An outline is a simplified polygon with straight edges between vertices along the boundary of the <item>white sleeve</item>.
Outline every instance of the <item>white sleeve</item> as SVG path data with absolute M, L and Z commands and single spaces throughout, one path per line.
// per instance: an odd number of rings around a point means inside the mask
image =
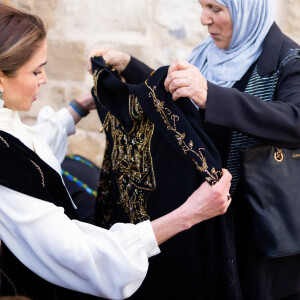
M 0 210 L 0 237 L 7 246 L 22 263 L 41 277 L 50 282 L 63 287 L 101 297 L 113 299 L 121 299 L 129 297 L 138 289 L 145 277 L 148 267 L 148 258 L 159 253 L 159 249 L 150 222 L 146 221 L 137 225 L 129 224 L 117 224 L 108 230 L 85 223 L 69 219 L 64 213 L 63 209 L 48 202 L 25 195 L 2 186 L 0 186 L 1 201 Z
M 64 158 L 66 154 L 67 148 L 67 136 L 75 133 L 75 125 L 74 121 L 72 117 L 66 108 L 64 108 L 56 112 L 49 106 L 45 106 L 39 113 L 37 120 L 37 124 L 33 128 L 41 138 L 45 140 L 53 152 L 56 157 L 59 161 L 61 163 Z

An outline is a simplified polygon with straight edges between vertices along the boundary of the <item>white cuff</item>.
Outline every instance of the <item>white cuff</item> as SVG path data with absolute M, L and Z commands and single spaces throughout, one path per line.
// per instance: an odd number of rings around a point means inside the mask
M 157 241 L 152 228 L 151 222 L 149 220 L 137 224 L 135 225 L 139 235 L 140 240 L 146 251 L 148 259 L 149 258 L 160 253 L 160 250 L 158 246 Z
M 63 123 L 66 129 L 67 136 L 74 134 L 76 130 L 75 123 L 73 118 L 69 112 L 66 108 L 63 108 L 58 111 L 57 112 L 57 116 L 58 120 Z

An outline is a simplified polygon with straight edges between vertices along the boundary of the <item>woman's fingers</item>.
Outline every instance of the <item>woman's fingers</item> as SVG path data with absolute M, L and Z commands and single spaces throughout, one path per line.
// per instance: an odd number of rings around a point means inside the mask
M 173 63 L 170 66 L 168 70 L 168 74 L 164 84 L 165 86 L 166 91 L 169 91 L 169 86 L 172 81 L 173 80 L 177 78 L 182 78 L 186 77 L 186 74 L 184 72 L 180 72 L 186 70 L 191 67 L 192 67 L 192 65 L 185 61 L 177 61 Z
M 207 81 L 196 67 L 184 61 L 177 61 L 169 67 L 169 71 L 164 83 L 166 91 L 170 92 L 172 95 L 172 99 L 176 100 L 180 98 L 185 97 L 192 99 L 197 106 L 202 109 L 206 109 L 207 89 Z
M 104 47 L 96 47 L 87 54 L 85 60 L 85 66 L 89 73 L 90 72 L 92 75 L 92 71 L 91 58 L 95 56 L 104 56 L 105 54 L 109 49 L 108 49 Z

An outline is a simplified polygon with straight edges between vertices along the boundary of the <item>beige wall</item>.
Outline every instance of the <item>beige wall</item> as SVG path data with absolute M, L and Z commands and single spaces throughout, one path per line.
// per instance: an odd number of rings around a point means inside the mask
M 154 68 L 168 64 L 179 58 L 186 58 L 193 47 L 201 41 L 206 34 L 200 23 L 201 8 L 197 0 L 74 0 L 0 0 L 0 2 L 33 12 L 42 17 L 48 28 L 48 45 L 49 49 L 47 70 L 48 76 L 48 84 L 44 86 L 31 112 L 22 115 L 23 120 L 29 123 L 33 123 L 39 108 L 46 104 L 50 104 L 56 109 L 63 107 L 73 98 L 90 90 L 92 83 L 91 78 L 84 69 L 83 62 L 84 55 L 97 44 L 121 49 L 141 59 Z M 95 112 L 79 123 L 77 133 L 69 139 L 69 153 L 84 155 L 101 166 L 103 152 L 105 145 L 105 136 L 99 132 L 101 125 Z M 277 4 L 278 12 L 277 20 L 284 32 L 288 34 L 298 42 L 300 42 L 300 0 L 274 0 L 274 4 Z

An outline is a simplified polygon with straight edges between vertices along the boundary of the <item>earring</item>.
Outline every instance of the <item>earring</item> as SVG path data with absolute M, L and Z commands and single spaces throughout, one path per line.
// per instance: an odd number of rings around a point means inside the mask
M 4 102 L 1 98 L 2 94 L 2 91 L 0 91 L 0 108 L 3 108 L 4 104 Z

